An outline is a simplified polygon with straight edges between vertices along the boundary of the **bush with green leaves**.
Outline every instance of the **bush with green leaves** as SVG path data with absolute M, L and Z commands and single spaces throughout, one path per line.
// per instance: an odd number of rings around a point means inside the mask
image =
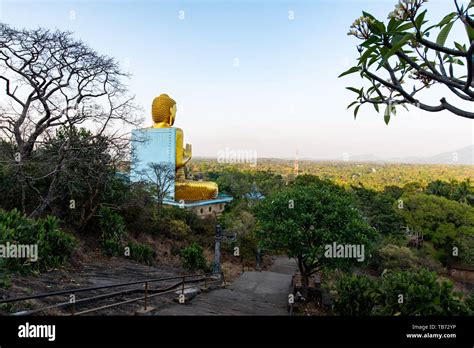
M 468 306 L 462 300 L 461 294 L 454 291 L 452 281 L 438 281 L 436 273 L 423 270 L 416 272 L 404 272 L 388 273 L 377 280 L 373 280 L 367 276 L 345 275 L 336 283 L 336 296 L 334 304 L 334 311 L 340 315 L 388 315 L 392 316 L 403 315 L 411 316 L 420 315 L 465 315 L 469 313 Z
M 107 207 L 102 207 L 100 210 L 101 219 L 100 220 L 102 235 L 100 244 L 102 252 L 107 256 L 128 257 L 139 262 L 151 265 L 154 260 L 154 250 L 150 246 L 132 241 L 125 244 L 123 240 L 126 234 L 126 227 L 124 219 L 120 214 Z M 129 254 L 126 253 L 127 246 L 129 249 Z
M 383 315 L 406 315 L 410 316 L 421 315 L 463 315 L 467 314 L 467 309 L 461 300 L 462 294 L 455 292 L 451 281 L 439 281 L 436 273 L 423 270 L 416 272 L 402 272 L 389 274 L 383 277 L 381 285 L 380 308 L 379 313 Z
M 153 249 L 149 246 L 144 244 L 134 242 L 130 242 L 126 245 L 130 250 L 130 258 L 139 262 L 144 263 L 148 265 L 152 265 L 154 261 L 155 253 Z
M 120 257 L 125 255 L 125 250 L 123 245 L 121 241 L 113 240 L 101 240 L 100 245 L 101 250 L 104 255 L 111 257 L 113 256 Z
M 195 243 L 194 243 L 189 246 L 182 249 L 180 253 L 182 264 L 185 269 L 194 270 L 202 270 L 207 271 L 209 268 L 206 260 L 203 254 L 203 248 Z
M 185 221 L 178 220 L 172 219 L 166 219 L 166 236 L 173 240 L 182 241 L 188 239 L 191 235 L 191 229 L 189 225 L 187 225 Z
M 386 269 L 391 271 L 416 270 L 420 266 L 416 255 L 414 251 L 408 247 L 395 245 L 396 244 L 386 244 L 375 250 L 373 259 L 373 263 L 378 271 L 382 271 Z
M 466 298 L 465 303 L 466 307 L 468 308 L 469 314 L 469 315 L 474 316 L 474 293 L 471 293 L 469 297 Z
M 33 271 L 43 271 L 51 268 L 58 267 L 66 263 L 71 256 L 76 246 L 76 241 L 74 237 L 64 232 L 59 229 L 59 221 L 56 217 L 48 216 L 45 218 L 36 220 L 28 218 L 15 209 L 8 212 L 0 210 L 0 244 L 6 245 L 6 243 L 28 245 L 38 244 L 38 260 L 35 262 L 17 258 L 8 258 L 0 259 L 0 266 L 12 270 L 16 270 L 24 272 Z
M 3 271 L 1 271 L 0 274 L 0 288 L 2 288 L 7 289 L 11 287 L 11 275 Z
M 107 207 L 101 207 L 100 211 L 100 215 L 101 237 L 100 243 L 102 251 L 108 256 L 117 256 L 122 255 L 124 250 L 122 246 L 122 239 L 125 234 L 125 224 L 124 220 L 120 214 Z
M 364 316 L 371 315 L 379 297 L 379 290 L 375 281 L 371 278 L 364 275 L 360 276 L 352 274 L 341 278 L 336 284 L 337 296 L 333 302 L 334 310 L 338 315 L 353 316 Z

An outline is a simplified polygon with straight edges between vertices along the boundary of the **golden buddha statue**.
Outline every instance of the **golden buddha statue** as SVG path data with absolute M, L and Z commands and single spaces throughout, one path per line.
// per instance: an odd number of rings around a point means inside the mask
M 185 176 L 184 167 L 188 163 L 192 156 L 192 148 L 189 143 L 183 148 L 183 130 L 175 127 L 176 131 L 176 166 L 175 189 L 175 200 L 193 201 L 215 199 L 218 194 L 218 187 L 216 183 L 212 182 L 194 181 L 186 180 Z M 153 100 L 152 107 L 153 128 L 172 128 L 175 120 L 177 111 L 176 102 L 166 94 L 162 94 Z

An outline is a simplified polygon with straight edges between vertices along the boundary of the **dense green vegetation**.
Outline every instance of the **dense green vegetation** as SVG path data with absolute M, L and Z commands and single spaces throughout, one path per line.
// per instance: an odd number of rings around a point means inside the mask
M 336 291 L 335 312 L 346 315 L 411 314 L 466 314 L 472 300 L 467 294 L 463 297 L 454 293 L 449 286 L 436 280 L 437 276 L 447 276 L 443 270 L 460 264 L 472 268 L 474 229 L 472 200 L 474 189 L 471 183 L 472 167 L 384 165 L 373 170 L 365 164 L 311 164 L 319 170 L 318 176 L 306 174 L 295 178 L 285 161 L 273 161 L 265 167 L 247 168 L 197 161 L 188 174 L 192 178 L 210 179 L 219 183 L 221 192 L 232 195 L 235 199 L 218 219 L 226 235 L 235 237 L 222 245 L 223 253 L 232 256 L 235 247 L 239 248 L 241 259 L 254 264 L 261 254 L 285 253 L 299 260 L 300 270 L 305 279 L 313 274 L 321 274 Z M 92 178 L 97 170 L 103 170 L 102 183 L 92 204 L 78 199 L 76 209 L 70 209 L 66 196 L 59 195 L 45 212 L 60 218 L 54 222 L 96 238 L 98 246 L 104 255 L 128 258 L 152 265 L 156 256 L 154 245 L 137 241 L 146 237 L 172 241 L 170 254 L 180 256 L 184 268 L 192 270 L 209 270 L 209 265 L 203 255 L 204 248 L 213 250 L 215 219 L 199 219 L 192 211 L 157 204 L 153 197 L 153 190 L 145 184 L 132 184 L 123 179 L 117 168 L 106 164 L 77 176 L 68 176 L 67 185 L 78 190 L 74 196 L 78 197 L 84 178 Z M 1 177 L 7 184 L 0 187 L 0 192 L 6 199 L 0 202 L 1 208 L 33 211 L 35 195 L 28 195 L 21 201 L 22 186 L 15 181 L 13 176 L 7 174 Z M 333 243 L 364 245 L 364 263 L 353 259 L 324 257 L 324 246 Z M 419 287 L 427 290 L 433 297 L 424 293 L 415 301 L 423 301 L 424 308 L 400 306 L 392 297 L 398 291 L 405 295 Z M 410 242 L 407 226 L 411 232 L 423 232 L 424 243 L 416 249 Z M 42 172 L 42 167 L 32 162 L 28 170 Z M 356 179 L 346 173 L 366 170 Z M 354 272 L 362 275 L 351 280 L 343 276 Z M 12 168 L 0 164 L 0 173 L 8 173 Z M 2 275 L 3 287 L 9 284 L 8 275 Z M 416 277 L 421 277 L 425 283 L 417 284 Z M 92 147 L 100 152 L 105 151 L 99 147 Z M 414 304 L 408 295 L 407 303 Z M 338 269 L 336 273 L 328 271 Z
M 197 242 L 209 248 L 213 240 L 214 226 L 212 222 L 200 219 L 192 212 L 186 210 L 158 205 L 154 199 L 152 185 L 130 183 L 118 168 L 122 164 L 112 157 L 112 149 L 106 137 L 97 136 L 86 130 L 74 128 L 69 129 L 63 128 L 58 129 L 55 135 L 34 149 L 29 160 L 20 167 L 11 159 L 15 151 L 15 145 L 0 139 L 0 208 L 7 212 L 0 215 L 1 242 L 39 243 L 40 262 L 32 262 L 30 266 L 37 271 L 41 271 L 64 264 L 70 257 L 72 250 L 78 246 L 68 242 L 68 238 L 72 238 L 69 233 L 60 232 L 60 226 L 67 231 L 75 231 L 80 238 L 83 236 L 95 240 L 97 248 L 106 256 L 124 257 L 148 264 L 153 264 L 156 256 L 155 246 L 145 237 L 150 236 L 158 240 L 172 240 L 177 250 L 189 243 Z M 6 271 L 17 271 L 19 261 L 13 259 L 6 259 L 2 265 Z M 52 176 L 58 169 L 54 167 L 62 148 L 66 144 L 72 149 L 61 157 L 61 171 Z M 20 236 L 17 236 L 18 230 L 11 227 L 12 221 L 22 226 Z M 46 198 L 49 202 L 40 212 L 38 208 Z M 54 244 L 54 250 L 49 246 L 46 242 Z M 64 238 L 64 246 L 58 243 Z
M 304 172 L 318 171 L 318 176 L 301 175 L 296 178 L 292 175 L 292 163 L 288 161 L 264 161 L 255 168 L 244 167 L 239 171 L 235 165 L 225 165 L 204 160 L 192 167 L 194 171 L 207 170 L 237 198 L 221 219 L 227 227 L 239 230 L 238 238 L 248 240 L 254 246 L 246 249 L 251 254 L 257 252 L 258 246 L 270 253 L 285 253 L 303 261 L 301 274 L 319 273 L 331 277 L 328 268 L 361 272 L 366 275 L 349 280 L 345 275 L 335 288 L 339 296 L 335 306 L 335 312 L 345 315 L 369 315 L 466 314 L 470 303 L 468 293 L 463 296 L 453 291 L 451 281 L 438 281 L 439 276 L 446 275 L 442 268 L 461 264 L 465 267 L 474 267 L 473 250 L 474 227 L 472 223 L 474 188 L 470 180 L 474 173 L 473 168 L 468 166 L 416 165 L 386 165 L 347 163 L 306 163 Z M 348 260 L 322 258 L 322 245 L 334 242 L 366 245 L 371 258 L 362 264 Z M 417 233 L 423 233 L 423 243 L 417 248 L 411 242 L 411 237 Z M 365 233 L 353 233 L 364 224 L 357 217 L 358 213 L 373 230 L 360 229 Z M 357 229 L 343 221 L 359 221 Z M 397 302 L 399 293 L 406 297 L 403 305 Z M 264 194 L 265 199 L 259 199 L 255 192 Z M 418 298 L 412 294 L 413 289 L 419 292 Z M 293 209 L 289 208 L 290 199 L 294 204 Z
M 352 274 L 345 275 L 339 279 L 336 285 L 337 294 L 334 304 L 334 308 L 337 314 L 344 315 L 464 315 L 469 313 L 467 305 L 461 301 L 462 294 L 453 291 L 453 284 L 448 281 L 438 282 L 436 273 L 423 270 L 418 272 L 399 272 L 387 275 L 377 281 L 365 275 L 360 276 Z
M 205 169 L 210 171 L 213 179 L 228 185 L 229 191 L 238 196 L 220 220 L 230 229 L 239 231 L 238 238 L 254 245 L 246 248 L 250 259 L 258 250 L 258 246 L 270 253 L 286 252 L 290 256 L 304 261 L 301 273 L 305 275 L 315 273 L 331 277 L 331 273 L 326 270 L 337 268 L 345 273 L 350 269 L 366 274 L 360 284 L 346 281 L 338 293 L 347 303 L 358 302 L 361 306 L 338 312 L 345 314 L 355 313 L 359 314 L 414 315 L 418 313 L 435 314 L 465 314 L 469 298 L 467 293 L 464 297 L 453 292 L 451 282 L 440 283 L 436 278 L 446 274 L 442 268 L 457 265 L 474 268 L 473 249 L 474 227 L 472 223 L 473 208 L 470 201 L 474 192 L 470 179 L 474 171 L 469 166 L 385 165 L 373 171 L 367 164 L 346 163 L 338 164 L 333 163 L 325 167 L 318 163 L 313 164 L 320 172 L 318 176 L 306 175 L 295 176 L 282 174 L 291 172 L 291 162 L 274 160 L 262 166 L 267 169 L 244 167 L 240 171 L 233 165 L 228 166 L 204 160 L 200 167 L 195 165 L 194 170 Z M 361 263 L 345 259 L 324 259 L 322 246 L 332 242 L 352 244 L 364 244 L 368 258 L 367 262 Z M 391 296 L 395 296 L 391 286 L 407 296 L 414 289 L 429 289 L 403 308 Z M 342 174 L 366 167 L 365 175 L 358 176 L 359 181 Z M 379 294 L 383 292 L 388 295 L 384 298 L 377 294 L 377 302 L 364 296 L 364 287 L 370 293 Z M 417 233 L 423 234 L 423 241 L 417 248 L 412 243 L 412 237 Z M 416 301 L 423 301 L 424 308 L 411 307 Z M 328 172 L 339 173 L 331 175 L 341 180 L 329 180 Z M 261 199 L 255 192 L 264 193 L 265 199 Z M 423 280 L 422 285 L 416 282 L 417 277 Z M 361 228 L 365 223 L 373 229 Z M 288 206 L 292 199 L 294 204 L 293 209 Z M 357 221 L 356 227 L 347 221 Z M 376 310 L 369 310 L 371 302 Z M 273 181 L 273 190 L 268 183 Z M 360 228 L 361 233 L 353 233 Z M 426 180 L 438 177 L 432 181 Z
M 396 209 L 399 214 L 403 217 L 407 225 L 418 231 L 423 232 L 425 240 L 431 242 L 436 250 L 436 255 L 438 259 L 448 266 L 456 259 L 473 264 L 474 236 L 474 208 L 466 204 L 429 194 L 417 193 L 417 194 L 402 195 L 403 209 Z
M 438 180 L 449 183 L 453 180 L 454 185 L 474 177 L 474 167 L 467 165 L 441 165 L 419 164 L 405 164 L 370 162 L 332 161 L 319 161 L 299 160 L 299 173 L 315 175 L 323 179 L 327 179 L 338 185 L 342 185 L 346 187 L 362 185 L 364 188 L 382 191 L 387 187 L 395 186 L 401 188 L 411 183 L 417 183 L 420 189 L 424 188 L 430 183 Z M 224 173 L 244 172 L 250 180 L 248 182 L 252 183 L 255 181 L 261 185 L 263 180 L 254 180 L 258 172 L 260 176 L 267 176 L 267 181 L 272 176 L 281 177 L 283 185 L 294 178 L 293 169 L 294 161 L 277 159 L 259 159 L 257 165 L 253 167 L 247 164 L 222 164 L 213 159 L 199 158 L 191 162 L 191 173 L 196 177 L 212 178 L 205 173 L 211 172 Z M 278 184 L 276 179 L 273 184 Z M 264 191 L 262 186 L 260 190 Z
M 426 193 L 439 196 L 462 203 L 467 203 L 472 206 L 474 205 L 474 196 L 472 191 L 472 187 L 470 177 L 464 181 L 460 182 L 453 180 L 449 182 L 442 181 L 440 180 L 436 180 L 428 184 L 426 188 Z
M 8 212 L 0 209 L 0 245 L 7 247 L 8 244 L 29 246 L 32 245 L 37 245 L 37 260 L 31 260 L 23 258 L 13 257 L 4 257 L 0 258 L 0 269 L 9 269 L 23 272 L 42 271 L 61 266 L 66 263 L 72 254 L 76 243 L 75 238 L 65 233 L 59 229 L 59 220 L 53 216 L 48 216 L 44 218 L 35 220 L 28 218 L 15 209 Z

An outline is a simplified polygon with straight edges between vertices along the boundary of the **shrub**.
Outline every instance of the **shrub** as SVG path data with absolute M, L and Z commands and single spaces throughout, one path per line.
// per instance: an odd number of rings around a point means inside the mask
M 143 244 L 133 242 L 129 242 L 127 245 L 130 249 L 130 258 L 139 262 L 144 263 L 148 265 L 152 265 L 154 261 L 155 254 L 154 250 L 150 246 Z
M 49 268 L 58 267 L 64 264 L 71 256 L 76 245 L 75 238 L 59 230 L 59 221 L 56 217 L 48 216 L 43 219 L 30 219 L 23 215 L 18 210 L 14 210 L 7 212 L 0 210 L 0 244 L 10 243 L 28 245 L 38 244 L 38 261 L 34 262 L 23 259 L 15 258 L 7 258 L 0 260 L 4 267 L 11 270 L 16 270 L 24 272 L 31 271 L 42 271 Z
M 469 297 L 465 300 L 465 305 L 467 306 L 469 313 L 469 315 L 474 316 L 474 293 L 471 293 Z
M 376 250 L 374 254 L 374 262 L 376 266 L 379 271 L 383 271 L 384 269 L 396 271 L 409 270 L 414 270 L 418 268 L 418 261 L 416 256 L 412 250 L 407 247 L 394 245 L 395 244 L 388 244 Z
M 124 256 L 124 248 L 121 242 L 116 240 L 102 240 L 101 243 L 101 250 L 103 254 L 110 257 L 115 256 Z
M 101 219 L 100 221 L 102 234 L 102 240 L 120 240 L 125 233 L 125 225 L 124 220 L 121 215 L 109 208 L 105 207 L 101 207 L 99 214 Z
M 181 241 L 184 240 L 188 239 L 188 238 L 191 234 L 191 229 L 184 221 L 171 219 L 167 219 L 167 225 L 168 231 L 167 236 L 173 240 Z
M 470 298 L 464 304 L 459 293 L 453 291 L 453 284 L 449 281 L 438 281 L 436 273 L 423 270 L 416 272 L 399 272 L 380 277 L 378 283 L 366 276 L 344 275 L 336 284 L 337 296 L 334 303 L 334 311 L 341 315 L 407 315 L 411 316 L 418 315 L 464 315 L 469 313 L 467 308 L 471 305 Z
M 454 315 L 467 314 L 467 308 L 461 301 L 461 295 L 453 290 L 453 283 L 450 281 L 438 281 L 436 273 L 423 270 L 416 272 L 401 272 L 387 275 L 383 280 L 381 285 L 380 314 L 387 315 Z M 400 301 L 400 295 L 403 295 L 403 302 Z
M 351 275 L 345 276 L 338 280 L 336 284 L 337 292 L 337 296 L 333 304 L 335 312 L 340 315 L 349 316 L 354 316 L 371 315 L 374 307 L 376 306 L 378 295 L 378 288 L 374 280 L 365 275 L 359 276 L 353 274 Z
M 125 221 L 121 215 L 107 207 L 102 207 L 100 210 L 101 219 L 100 223 L 102 232 L 101 243 L 101 248 L 103 253 L 108 256 L 115 256 L 120 257 L 127 256 L 125 253 L 125 247 L 129 248 L 130 253 L 129 257 L 134 260 L 150 265 L 153 263 L 155 254 L 154 250 L 149 246 L 131 241 L 126 244 L 122 241 L 126 233 Z
M 11 287 L 11 278 L 10 274 L 8 274 L 4 272 L 0 272 L 0 288 L 2 288 L 7 289 Z
M 124 220 L 121 215 L 107 207 L 101 207 L 100 212 L 100 222 L 102 234 L 100 243 L 103 253 L 108 256 L 117 256 L 123 253 L 122 243 L 122 239 L 125 233 L 125 225 Z
M 208 270 L 208 266 L 203 254 L 203 248 L 195 243 L 194 243 L 187 247 L 182 249 L 180 254 L 182 262 L 183 267 L 187 269 L 194 270 Z

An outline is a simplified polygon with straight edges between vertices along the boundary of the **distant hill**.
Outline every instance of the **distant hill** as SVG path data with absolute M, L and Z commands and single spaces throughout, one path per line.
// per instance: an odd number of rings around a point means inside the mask
M 430 164 L 455 164 L 474 165 L 474 145 L 471 145 L 454 151 L 441 153 L 433 156 L 427 157 L 417 157 L 395 158 L 387 160 L 390 162 L 413 163 Z
M 370 162 L 382 164 L 385 163 L 396 163 L 419 164 L 449 164 L 474 165 L 474 145 L 470 145 L 460 149 L 448 152 L 445 152 L 431 156 L 425 157 L 419 157 L 415 156 L 405 157 L 385 158 L 372 154 L 367 154 L 355 155 L 349 154 L 345 159 L 343 155 L 337 158 L 329 159 L 322 159 L 306 157 L 299 158 L 300 161 L 319 162 L 338 162 L 342 161 L 357 162 Z M 296 158 L 284 157 L 280 158 L 258 158 L 259 161 L 264 160 L 269 163 L 273 162 L 278 163 L 282 161 L 288 161 L 292 163 Z M 195 156 L 194 159 L 203 159 L 214 160 L 215 158 L 211 156 L 208 157 L 204 156 Z
M 414 156 L 408 157 L 400 157 L 385 159 L 374 154 L 352 155 L 349 157 L 349 161 L 356 162 L 368 162 L 391 163 L 427 164 L 451 164 L 474 165 L 474 144 L 454 151 L 441 153 L 439 154 L 427 157 L 418 157 Z M 339 157 L 337 160 L 341 160 Z
M 382 158 L 376 155 L 372 154 L 365 154 L 361 155 L 353 155 L 349 156 L 348 160 L 350 161 L 357 162 L 385 162 Z

